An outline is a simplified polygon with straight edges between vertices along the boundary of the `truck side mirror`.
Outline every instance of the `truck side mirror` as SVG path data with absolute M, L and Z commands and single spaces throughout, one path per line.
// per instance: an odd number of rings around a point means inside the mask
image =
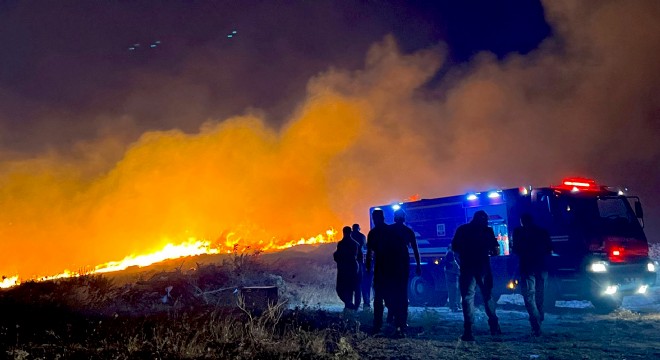
M 634 205 L 635 207 L 635 213 L 637 217 L 638 218 L 643 219 L 644 215 L 643 214 L 643 209 L 640 201 L 635 201 Z

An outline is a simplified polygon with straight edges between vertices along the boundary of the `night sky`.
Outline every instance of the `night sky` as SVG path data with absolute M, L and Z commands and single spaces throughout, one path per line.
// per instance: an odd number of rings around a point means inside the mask
M 512 53 L 527 53 L 536 48 L 550 33 L 541 4 L 528 1 L 485 2 L 427 1 L 240 1 L 166 1 L 156 5 L 151 1 L 124 1 L 100 2 L 78 1 L 48 2 L 3 1 L 0 11 L 0 88 L 3 94 L 0 112 L 3 125 L 2 146 L 5 150 L 31 154 L 54 147 L 66 151 L 73 142 L 97 137 L 100 129 L 114 131 L 117 118 L 129 117 L 134 130 L 126 138 L 132 140 L 145 131 L 177 128 L 193 133 L 207 118 L 222 119 L 252 109 L 262 109 L 271 123 L 279 125 L 304 98 L 306 83 L 313 76 L 332 67 L 350 70 L 361 69 L 369 46 L 392 33 L 403 52 L 411 52 L 441 44 L 447 47 L 449 63 L 442 70 L 466 63 L 481 51 L 489 51 L 501 59 Z M 148 47 L 156 41 L 162 42 L 155 48 Z M 133 51 L 127 50 L 134 44 L 141 44 Z M 233 30 L 238 33 L 232 38 L 227 37 Z
M 19 254 L 0 267 L 0 273 L 52 271 L 68 266 L 84 266 L 151 249 L 161 241 L 144 239 L 179 236 L 179 231 L 209 238 L 223 237 L 236 225 L 255 243 L 257 235 L 271 239 L 304 237 L 356 221 L 367 222 L 367 207 L 416 195 L 433 197 L 493 188 L 556 184 L 564 176 L 588 176 L 608 185 L 626 186 L 641 197 L 646 211 L 647 235 L 655 242 L 660 235 L 660 144 L 660 2 L 650 1 L 169 1 L 4 1 L 0 2 L 0 211 L 0 254 Z M 55 248 L 68 254 L 53 260 L 42 254 Z M 36 271 L 34 264 L 48 264 Z

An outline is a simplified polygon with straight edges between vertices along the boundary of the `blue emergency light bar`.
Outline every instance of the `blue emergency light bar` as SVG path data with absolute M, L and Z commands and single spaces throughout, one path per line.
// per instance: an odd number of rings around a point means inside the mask
M 488 197 L 492 199 L 499 198 L 501 197 L 501 191 L 492 191 L 488 193 Z

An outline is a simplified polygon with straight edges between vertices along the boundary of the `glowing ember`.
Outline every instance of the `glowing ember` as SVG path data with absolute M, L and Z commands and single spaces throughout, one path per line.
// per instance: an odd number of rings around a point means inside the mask
M 412 195 L 403 201 L 406 202 L 410 202 L 417 201 L 421 200 L 421 196 L 419 194 L 416 194 Z
M 18 279 L 18 275 L 11 277 L 3 277 L 1 282 L 0 283 L 0 288 L 8 288 L 19 284 Z
M 38 279 L 38 281 L 44 281 L 60 279 L 65 278 L 76 277 L 82 275 L 79 273 L 73 272 L 69 270 L 64 270 L 64 272 L 56 275 L 50 276 L 45 276 Z

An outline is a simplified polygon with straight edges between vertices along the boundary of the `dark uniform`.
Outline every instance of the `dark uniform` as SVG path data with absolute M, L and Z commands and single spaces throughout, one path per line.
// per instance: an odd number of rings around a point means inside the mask
M 390 280 L 392 284 L 391 304 L 391 308 L 395 325 L 397 329 L 397 335 L 405 336 L 405 331 L 407 327 L 408 309 L 408 281 L 410 273 L 410 264 L 409 245 L 413 250 L 417 265 L 417 275 L 421 276 L 421 263 L 416 238 L 413 230 L 404 224 L 405 218 L 405 213 L 401 210 L 397 210 L 394 214 L 395 223 L 390 226 L 393 235 L 391 246 L 388 250 L 388 261 L 390 272 Z
M 386 303 L 389 307 L 390 298 L 389 300 L 390 286 L 387 277 L 388 264 L 386 251 L 387 245 L 391 240 L 391 234 L 389 225 L 385 224 L 383 210 L 377 209 L 372 212 L 372 217 L 374 226 L 369 232 L 367 236 L 367 246 L 366 269 L 370 270 L 373 269 L 373 278 L 374 300 L 373 308 L 374 312 L 373 329 L 374 333 L 379 332 L 382 328 L 384 309 Z
M 358 282 L 359 263 L 362 259 L 362 253 L 357 242 L 350 237 L 351 228 L 347 226 L 343 230 L 343 238 L 337 243 L 337 249 L 333 255 L 334 259 L 337 264 L 337 275 L 336 290 L 338 295 L 345 305 L 346 309 L 357 309 L 357 306 L 352 302 L 355 294 Z
M 359 306 L 360 302 L 359 296 L 360 294 L 365 308 L 369 308 L 371 303 L 372 272 L 373 271 L 367 271 L 365 262 L 363 260 L 360 264 L 360 273 L 359 290 L 356 295 L 355 305 Z M 352 229 L 351 236 L 360 246 L 363 256 L 366 256 L 367 248 L 367 240 L 365 235 L 361 233 L 359 224 L 353 224 Z
M 548 274 L 546 259 L 552 252 L 552 245 L 548 232 L 544 229 L 534 224 L 533 219 L 528 213 L 521 216 L 521 227 L 516 228 L 513 233 L 512 244 L 513 253 L 519 257 L 519 267 L 521 278 L 521 288 L 526 308 L 528 312 L 533 335 L 538 336 L 541 332 L 540 325 L 544 318 L 543 303 L 546 282 Z
M 449 249 L 445 257 L 442 261 L 441 266 L 444 272 L 446 282 L 446 286 L 448 294 L 448 303 L 450 309 L 455 312 L 461 310 L 461 299 L 459 287 L 459 283 L 460 267 L 456 259 L 453 251 Z
M 475 213 L 471 222 L 460 226 L 456 231 L 452 243 L 452 250 L 458 254 L 461 264 L 459 280 L 460 293 L 463 298 L 462 303 L 464 319 L 464 332 L 462 339 L 466 341 L 474 340 L 472 333 L 472 327 L 474 323 L 474 301 L 476 286 L 480 289 L 484 302 L 491 334 L 501 334 L 499 323 L 495 311 L 495 302 L 492 297 L 493 281 L 489 255 L 499 254 L 499 247 L 493 229 L 488 226 L 488 215 L 481 210 Z

